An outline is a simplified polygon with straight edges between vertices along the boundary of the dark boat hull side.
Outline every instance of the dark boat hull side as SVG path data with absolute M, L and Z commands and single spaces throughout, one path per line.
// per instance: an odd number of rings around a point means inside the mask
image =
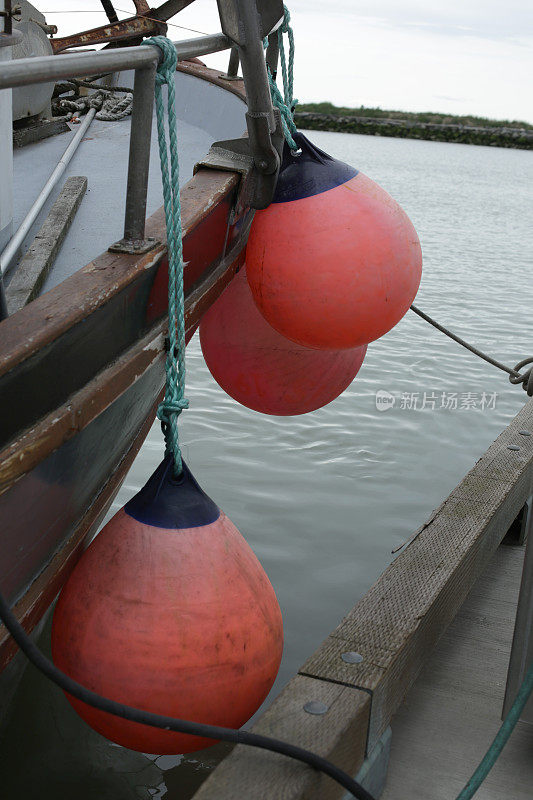
M 102 477 L 113 473 L 134 441 L 136 435 L 149 415 L 163 385 L 164 371 L 162 363 L 155 363 L 119 397 L 88 425 L 47 457 L 34 469 L 22 477 L 9 491 L 0 496 L 0 517 L 4 531 L 2 539 L 3 556 L 0 563 L 0 586 L 11 601 L 15 602 L 42 565 L 46 563 L 69 535 L 102 488 Z
M 126 255 L 107 252 L 0 324 L 0 396 L 7 413 L 0 421 L 0 588 L 11 598 L 16 615 L 28 632 L 33 630 L 57 594 L 90 538 L 97 530 L 150 428 L 164 383 L 168 263 L 166 259 L 164 214 L 161 209 L 147 221 L 147 234 L 161 243 L 145 255 Z M 243 262 L 251 212 L 236 220 L 233 212 L 239 185 L 238 174 L 213 170 L 201 170 L 181 190 L 184 241 L 187 337 L 191 337 L 203 314 L 223 290 Z M 0 626 L 0 671 L 4 669 L 17 649 L 7 631 Z M 198 67 L 207 80 L 211 71 Z
M 83 439 L 78 435 L 55 453 L 49 465 L 43 462 L 43 468 L 30 472 L 16 496 L 12 491 L 2 496 L 4 503 L 1 515 L 8 513 L 11 518 L 27 504 L 30 508 L 42 496 L 40 491 L 34 493 L 35 482 L 44 483 L 42 476 L 50 466 L 49 481 L 55 479 L 56 483 L 48 483 L 52 490 L 51 496 L 44 501 L 44 520 L 38 519 L 38 542 L 34 549 L 31 542 L 28 553 L 23 551 L 28 539 L 28 530 L 24 531 L 16 551 L 24 553 L 20 566 L 7 563 L 5 584 L 10 587 L 15 613 L 28 632 L 33 631 L 52 602 L 107 512 L 149 430 L 153 420 L 157 403 L 150 397 L 146 413 L 146 398 L 138 395 L 143 384 L 131 386 L 124 401 L 118 398 L 102 422 L 97 418 L 83 433 Z M 88 491 L 83 490 L 81 497 L 74 494 L 77 482 L 74 475 L 70 481 L 66 471 L 67 467 L 78 466 L 88 457 L 95 459 L 91 471 L 95 476 L 97 467 L 101 469 L 95 494 L 87 501 Z M 98 437 L 105 431 L 110 435 L 109 424 L 120 417 L 119 410 L 130 410 L 136 399 L 138 404 L 128 425 L 129 440 L 122 436 L 118 442 L 115 428 L 113 441 L 115 452 Z M 3 626 L 0 626 L 0 672 L 6 668 L 17 651 L 16 645 Z M 21 592 L 16 586 L 16 579 L 24 579 L 36 565 L 37 569 Z M 155 379 L 160 382 L 163 369 L 162 364 L 159 370 L 153 369 L 148 384 Z M 53 522 L 47 530 L 41 523 L 49 520 Z M 46 551 L 49 555 L 38 562 L 38 556 Z M 139 420 L 139 428 L 133 429 L 133 419 Z M 29 532 L 35 533 L 35 521 Z M 62 500 L 67 508 L 66 514 L 61 504 Z M 143 410 L 147 415 L 142 419 Z M 34 479 L 34 472 L 39 476 Z

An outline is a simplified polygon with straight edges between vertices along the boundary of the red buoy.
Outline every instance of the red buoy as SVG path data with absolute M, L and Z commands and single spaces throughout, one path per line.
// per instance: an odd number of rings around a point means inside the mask
M 234 525 L 200 488 L 185 465 L 179 480 L 172 477 L 172 457 L 166 458 L 145 486 L 102 530 L 82 557 L 62 591 L 53 616 L 52 651 L 55 664 L 74 679 L 103 696 L 131 706 L 167 716 L 233 728 L 239 728 L 256 711 L 273 684 L 281 658 L 283 638 L 281 614 L 273 588 L 259 562 Z M 214 744 L 213 740 L 157 729 L 108 714 L 66 695 L 78 714 L 99 733 L 130 749 L 157 754 L 186 753 Z
M 296 134 L 295 139 L 302 152 L 294 156 L 286 145 L 274 201 L 266 210 L 256 212 L 247 245 L 247 275 L 256 304 L 267 321 L 283 335 L 305 346 L 328 349 L 352 348 L 376 340 L 398 323 L 410 306 L 417 292 L 421 277 L 422 256 L 418 237 L 407 215 L 385 191 L 363 174 L 314 147 L 302 134 Z
M 200 341 L 206 363 L 213 377 L 225 392 L 243 405 L 262 413 L 282 416 L 304 414 L 326 405 L 342 393 L 354 379 L 362 364 L 366 350 L 366 345 L 351 350 L 329 351 L 306 348 L 282 336 L 267 323 L 254 303 L 244 270 L 240 271 L 219 298 L 203 317 L 200 326 Z

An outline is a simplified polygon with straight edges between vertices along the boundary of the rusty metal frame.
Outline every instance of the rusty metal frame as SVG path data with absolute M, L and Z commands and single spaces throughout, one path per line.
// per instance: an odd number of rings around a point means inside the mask
M 169 0 L 157 8 L 150 8 L 146 0 L 134 0 L 137 14 L 122 20 L 111 21 L 107 24 L 63 37 L 49 39 L 54 53 L 59 53 L 71 48 L 98 44 L 129 43 L 137 43 L 144 37 L 155 35 L 165 35 L 167 30 L 166 20 L 173 16 L 187 6 L 191 4 L 193 0 Z

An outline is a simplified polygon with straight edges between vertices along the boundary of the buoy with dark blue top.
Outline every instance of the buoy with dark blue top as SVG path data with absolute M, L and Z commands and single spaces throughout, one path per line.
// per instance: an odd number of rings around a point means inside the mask
M 87 549 L 61 592 L 53 617 L 52 648 L 54 663 L 74 679 L 101 695 L 127 705 L 168 716 L 237 729 L 253 715 L 269 691 L 278 671 L 283 645 L 282 619 L 275 592 L 255 555 L 231 521 L 202 490 L 184 463 L 180 477 L 173 478 L 173 457 L 168 455 L 139 493 L 111 519 Z M 187 753 L 215 743 L 211 740 L 153 728 L 107 714 L 66 695 L 77 713 L 95 730 L 124 747 L 154 754 Z
M 356 169 L 333 158 L 316 147 L 302 133 L 296 133 L 293 137 L 301 152 L 293 153 L 285 143 L 282 164 L 273 203 L 266 209 L 256 213 L 249 236 L 246 255 L 248 280 L 256 304 L 268 323 L 284 336 L 304 346 L 325 349 L 352 348 L 369 343 L 389 331 L 405 314 L 416 295 L 421 277 L 422 260 L 420 244 L 414 227 L 401 207 L 379 186 Z

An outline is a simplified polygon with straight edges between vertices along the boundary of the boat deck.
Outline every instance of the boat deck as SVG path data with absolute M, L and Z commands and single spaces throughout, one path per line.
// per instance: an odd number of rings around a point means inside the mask
M 485 573 L 480 577 L 454 620 L 442 637 L 392 723 L 392 742 L 387 781 L 382 800 L 453 800 L 470 777 L 499 728 L 525 548 L 502 545 L 498 548 Z M 533 726 L 519 722 L 499 760 L 476 795 L 476 800 L 530 800 L 533 792 Z
M 49 274 L 42 287 L 42 293 L 51 289 L 102 253 L 108 246 L 121 238 L 123 234 L 131 116 L 117 121 L 102 121 L 95 118 L 61 179 L 49 197 L 20 250 L 21 256 L 25 253 L 68 177 L 85 175 L 88 179 L 88 188 Z M 239 137 L 246 126 L 244 101 L 235 94 L 200 77 L 177 71 L 176 76 L 180 186 L 192 177 L 194 164 L 205 157 L 214 140 Z M 69 131 L 14 150 L 14 184 L 13 213 L 14 231 L 18 228 L 76 132 L 76 125 Z M 147 188 L 147 218 L 155 213 L 163 203 L 155 111 L 154 111 L 151 137 L 150 170 Z M 118 73 L 116 85 L 133 86 L 133 71 Z M 7 286 L 15 272 L 14 268 L 7 276 Z

